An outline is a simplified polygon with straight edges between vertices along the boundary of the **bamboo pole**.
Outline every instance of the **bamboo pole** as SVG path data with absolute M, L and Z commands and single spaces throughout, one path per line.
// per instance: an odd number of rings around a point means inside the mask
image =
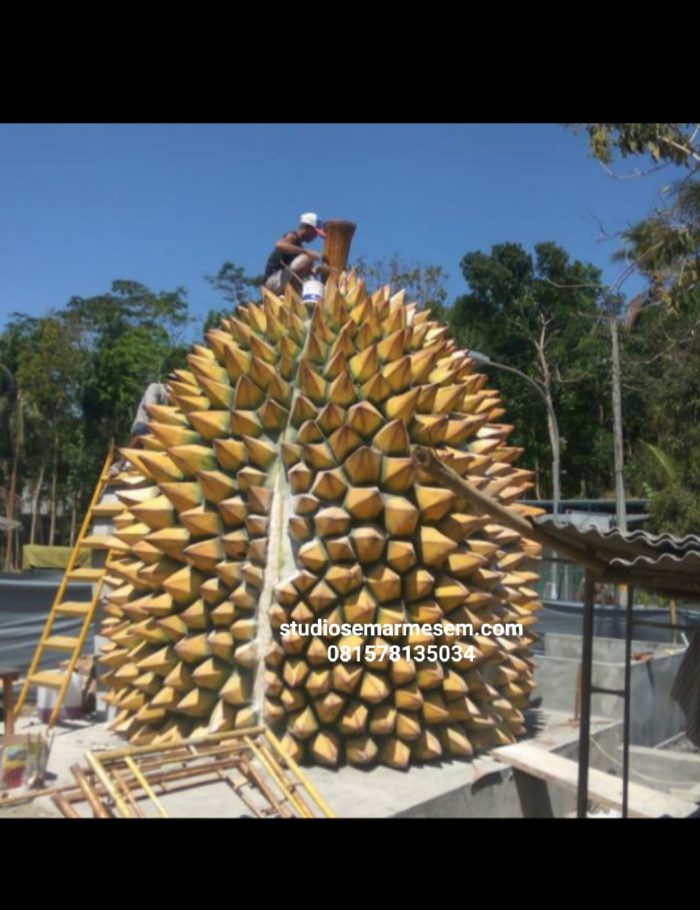
M 147 754 L 172 751 L 183 748 L 183 742 L 158 745 L 132 746 L 122 749 L 99 752 L 101 762 L 122 758 L 127 755 L 134 757 Z M 244 739 L 264 732 L 265 728 L 261 725 L 257 725 L 233 731 L 226 731 L 216 734 L 212 734 L 190 741 L 196 745 L 219 742 L 227 738 L 234 739 Z
M 70 770 L 73 775 L 84 798 L 89 804 L 93 811 L 93 815 L 97 818 L 109 818 L 113 817 L 93 791 L 83 770 L 77 765 L 73 765 Z
M 280 777 L 298 802 L 304 809 L 304 817 L 314 818 L 314 814 L 313 810 L 304 799 L 303 794 L 298 791 L 304 789 L 304 784 L 291 780 L 285 772 L 285 768 L 281 766 L 275 755 L 266 744 L 261 744 L 261 750 L 278 772 Z
M 164 807 L 150 786 L 148 782 L 136 764 L 130 756 L 127 756 L 125 760 L 128 767 L 144 791 L 149 797 L 155 805 L 158 812 L 161 817 L 167 818 L 168 814 Z
M 253 780 L 268 801 L 280 816 L 284 818 L 293 818 L 294 814 L 289 807 L 280 802 L 272 790 L 262 776 L 248 761 L 243 761 L 241 770 L 248 778 Z
M 532 524 L 532 522 L 502 504 L 487 494 L 477 490 L 449 467 L 441 462 L 430 448 L 416 446 L 413 450 L 412 457 L 416 466 L 430 475 L 438 482 L 466 499 L 481 512 L 491 515 L 496 520 L 527 538 L 543 545 L 557 550 L 596 574 L 602 576 L 607 568 L 606 563 L 583 550 L 560 540 Z
M 275 765 L 263 751 L 254 743 L 248 737 L 248 742 L 254 754 L 263 766 L 280 788 L 285 797 L 302 817 L 311 817 L 308 808 L 296 795 Z
M 8 796 L 0 795 L 0 808 L 5 808 L 6 806 L 17 805 L 25 802 L 29 802 L 39 797 L 46 796 L 52 797 L 54 794 L 69 790 L 74 789 L 74 785 L 67 785 L 61 788 L 54 787 L 39 789 L 32 792 L 26 792 L 12 796 Z
M 170 783 L 180 780 L 184 780 L 201 775 L 205 776 L 215 774 L 218 769 L 225 770 L 238 767 L 243 759 L 237 758 L 230 758 L 209 765 L 205 767 L 177 769 L 173 771 L 159 774 L 149 778 L 149 784 L 153 786 L 161 786 L 166 783 Z M 184 787 L 168 789 L 165 793 L 176 792 L 181 789 L 187 789 L 194 786 L 205 786 L 216 782 L 218 778 L 212 777 L 211 779 L 203 780 L 196 784 L 188 784 Z M 84 797 L 77 793 L 74 787 L 67 788 L 66 798 L 71 802 L 83 801 Z M 103 788 L 95 787 L 94 791 L 101 799 L 110 794 Z M 127 784 L 140 788 L 137 780 L 129 779 Z
M 282 759 L 294 776 L 300 781 L 311 797 L 325 815 L 330 818 L 336 817 L 334 812 L 304 775 L 300 768 L 293 758 L 285 752 L 278 738 L 273 734 L 271 730 L 265 729 L 265 736 L 275 750 L 282 758 Z
M 72 805 L 62 793 L 54 793 L 51 798 L 53 802 L 66 818 L 81 818 L 80 814 L 74 809 Z
M 111 773 L 112 777 L 122 790 L 135 813 L 137 817 L 145 817 L 144 813 L 138 805 L 134 796 L 132 788 L 127 783 L 118 769 L 111 769 Z
M 258 818 L 265 818 L 265 810 L 256 806 L 247 794 L 242 791 L 245 786 L 251 786 L 250 781 L 244 777 L 241 781 L 236 781 L 231 777 L 226 777 L 219 771 L 220 777 L 231 787 L 236 795 L 253 814 Z M 271 814 L 268 808 L 267 813 Z
M 89 749 L 85 754 L 86 760 L 113 800 L 122 817 L 127 818 L 132 817 L 128 807 L 120 795 L 98 760 Z
M 0 798 L 0 808 L 32 801 L 36 798 L 43 796 L 48 796 L 53 800 L 55 796 L 64 799 L 69 803 L 89 801 L 85 790 L 79 784 L 66 784 L 57 788 L 46 788 L 30 793 L 25 793 L 5 798 Z M 157 786 L 164 782 L 169 782 L 214 772 L 219 768 L 224 769 L 235 768 L 246 760 L 242 757 L 233 755 L 228 758 L 223 758 L 202 767 L 177 769 L 154 776 L 149 779 L 149 784 Z M 109 795 L 108 791 L 99 784 L 91 785 L 79 765 L 74 765 L 70 769 L 77 781 L 82 780 L 90 794 L 97 799 Z M 112 817 L 102 806 L 103 817 Z M 139 781 L 126 779 L 126 784 L 130 785 Z M 216 781 L 202 781 L 202 786 Z M 191 758 L 200 758 L 204 756 L 198 755 Z
M 200 759 L 221 756 L 223 757 L 228 756 L 234 757 L 236 753 L 248 751 L 247 745 L 237 743 L 232 745 L 213 748 L 205 751 L 189 754 L 169 756 L 158 759 L 153 759 L 140 762 L 138 766 L 142 771 L 147 772 L 161 768 L 169 764 L 177 763 L 186 764 Z M 127 759 L 118 759 L 114 761 L 124 761 Z

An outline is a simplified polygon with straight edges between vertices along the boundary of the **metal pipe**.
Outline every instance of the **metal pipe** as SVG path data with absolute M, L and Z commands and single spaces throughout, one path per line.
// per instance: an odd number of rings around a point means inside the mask
M 594 686 L 596 685 L 591 685 L 591 694 L 606 694 L 621 697 L 625 696 L 625 689 L 616 689 Z
M 675 623 L 666 623 L 655 621 L 635 618 L 633 621 L 635 626 L 640 626 L 656 628 L 660 628 L 665 630 L 691 632 L 696 631 L 700 626 L 698 625 L 687 625 Z
M 577 806 L 577 818 L 587 818 L 588 788 L 588 779 L 590 748 L 591 706 L 591 695 L 593 648 L 594 614 L 594 581 L 592 573 L 587 569 L 585 577 L 584 606 L 582 636 L 582 648 L 581 719 L 579 733 L 579 760 Z
M 627 591 L 625 642 L 625 655 L 624 684 L 625 694 L 623 724 L 623 779 L 622 802 L 622 818 L 628 818 L 628 799 L 630 752 L 631 704 L 631 667 L 632 633 L 634 620 L 633 611 L 634 587 L 630 585 Z

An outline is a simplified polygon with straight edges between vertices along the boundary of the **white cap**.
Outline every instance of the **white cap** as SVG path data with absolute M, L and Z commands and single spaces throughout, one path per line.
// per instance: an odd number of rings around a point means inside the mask
M 314 228 L 318 236 L 326 237 L 326 235 L 323 229 L 323 223 L 318 217 L 316 213 L 311 212 L 305 213 L 300 216 L 299 223 L 308 225 Z

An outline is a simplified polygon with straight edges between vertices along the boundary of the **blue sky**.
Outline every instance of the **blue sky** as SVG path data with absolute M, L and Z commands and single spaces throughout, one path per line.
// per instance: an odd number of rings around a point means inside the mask
M 296 224 L 300 212 L 313 210 L 323 218 L 346 218 L 358 224 L 351 255 L 365 254 L 370 260 L 398 251 L 405 259 L 442 265 L 448 273 L 449 303 L 466 289 L 458 264 L 463 253 L 511 240 L 531 249 L 537 241 L 555 240 L 574 257 L 597 264 L 611 283 L 621 272 L 610 260 L 615 241 L 601 242 L 601 226 L 611 235 L 650 211 L 656 191 L 674 177 L 668 169 L 638 180 L 614 180 L 588 156 L 585 136 L 548 124 L 321 124 L 311 125 L 137 124 L 0 125 L 0 327 L 13 310 L 40 316 L 75 295 L 87 297 L 107 290 L 114 279 L 133 279 L 160 291 L 185 285 L 192 313 L 199 317 L 222 302 L 204 278 L 228 259 L 259 275 L 275 239 Z M 630 297 L 641 287 L 633 278 L 622 289 Z M 628 159 L 617 170 L 628 173 L 642 164 Z

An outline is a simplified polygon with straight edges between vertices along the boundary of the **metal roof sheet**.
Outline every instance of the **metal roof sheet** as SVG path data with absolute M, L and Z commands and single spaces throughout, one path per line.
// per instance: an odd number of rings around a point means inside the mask
M 582 531 L 573 525 L 546 515 L 532 519 L 535 525 L 551 538 L 553 547 L 560 541 L 581 550 L 582 555 L 593 556 L 607 564 L 604 579 L 623 584 L 636 585 L 669 596 L 700 595 L 700 535 L 677 537 L 669 534 L 653 535 L 641 530 L 626 532 L 615 529 L 604 531 L 591 526 Z

